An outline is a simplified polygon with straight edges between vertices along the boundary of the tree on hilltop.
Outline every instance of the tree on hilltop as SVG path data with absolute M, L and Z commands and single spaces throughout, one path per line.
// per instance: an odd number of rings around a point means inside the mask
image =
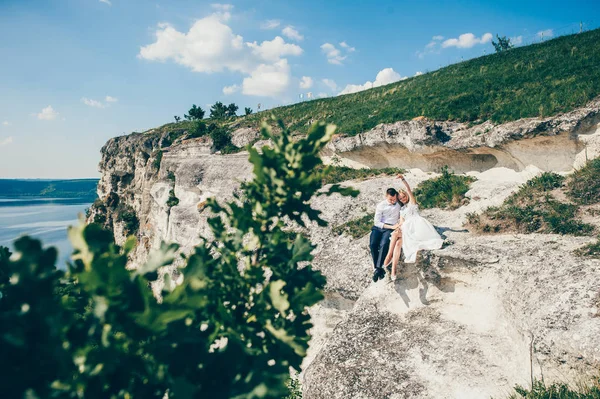
M 247 116 L 253 113 L 253 110 L 251 108 L 247 107 L 245 107 L 245 115 Z
M 205 112 L 202 108 L 198 107 L 197 107 L 194 103 L 192 107 L 188 112 L 188 114 L 183 116 L 188 120 L 201 120 L 204 118 Z
M 213 119 L 222 119 L 226 117 L 228 113 L 228 107 L 223 104 L 222 102 L 218 101 L 212 106 L 211 105 L 210 114 L 210 118 Z
M 232 103 L 227 106 L 227 110 L 226 113 L 227 117 L 231 117 L 236 116 L 236 114 L 239 108 L 235 103 Z
M 514 47 L 515 46 L 511 43 L 510 39 L 505 36 L 501 37 L 500 38 L 498 34 L 496 34 L 498 41 L 496 42 L 492 40 L 492 44 L 494 47 L 496 52 L 498 53 L 509 50 L 510 49 Z

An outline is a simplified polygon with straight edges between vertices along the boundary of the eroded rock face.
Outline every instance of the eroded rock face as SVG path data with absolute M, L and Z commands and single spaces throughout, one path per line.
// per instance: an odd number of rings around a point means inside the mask
M 584 107 L 565 114 L 546 118 L 529 118 L 497 125 L 488 121 L 474 126 L 463 123 L 444 122 L 425 120 L 402 121 L 390 124 L 381 124 L 369 131 L 352 137 L 338 136 L 328 146 L 327 158 L 336 156 L 341 162 L 350 166 L 418 168 L 427 171 L 434 171 L 445 165 L 451 165 L 456 172 L 483 171 L 496 167 L 505 167 L 517 170 L 521 170 L 532 164 L 545 171 L 570 171 L 576 158 L 582 157 L 588 143 L 579 139 L 595 132 L 600 121 L 600 99 L 596 99 Z
M 344 321 L 337 326 L 304 374 L 304 398 L 470 398 L 505 397 L 514 384 L 529 385 L 532 364 L 534 377 L 552 381 L 575 381 L 595 372 L 600 365 L 600 322 L 597 296 L 600 289 L 600 262 L 575 257 L 570 251 L 588 242 L 590 238 L 573 238 L 544 235 L 478 237 L 463 232 L 447 232 L 454 245 L 425 256 L 416 266 L 406 265 L 402 271 L 402 279 L 394 283 L 383 281 L 369 285 Z
M 445 249 L 421 254 L 418 264 L 404 267 L 399 283 L 371 282 L 372 265 L 366 235 L 358 239 L 334 234 L 331 229 L 373 211 L 388 187 L 399 187 L 393 176 L 345 182 L 360 190 L 359 198 L 315 197 L 313 204 L 331 224 L 327 227 L 309 226 L 305 232 L 316 245 L 314 267 L 327 276 L 326 300 L 310 310 L 315 324 L 309 353 L 302 366 L 305 398 L 459 398 L 504 397 L 515 384 L 528 385 L 532 363 L 535 377 L 544 376 L 546 382 L 574 380 L 600 368 L 600 285 L 600 261 L 573 257 L 572 251 L 592 239 L 545 235 L 474 236 L 463 229 L 466 214 L 500 204 L 520 185 L 543 170 L 569 170 L 600 154 L 600 130 L 598 126 L 598 100 L 582 109 L 554 118 L 524 120 L 498 126 L 484 124 L 469 128 L 463 124 L 414 121 L 383 125 L 355 138 L 337 137 L 323 156 L 330 162 L 336 154 L 343 164 L 353 165 L 414 167 L 405 176 L 413 187 L 437 174 L 431 173 L 444 163 L 459 171 L 466 171 L 477 178 L 467 195 L 469 203 L 454 211 L 430 210 L 422 212 L 448 240 Z M 168 138 L 139 134 L 111 139 L 103 148 L 98 192 L 108 209 L 108 221 L 119 244 L 125 240 L 124 224 L 116 219 L 120 203 L 133 208 L 139 220 L 138 243 L 131 266 L 139 265 L 162 240 L 179 242 L 182 252 L 190 252 L 202 236 L 209 237 L 205 200 L 212 196 L 224 201 L 231 199 L 242 181 L 251 177 L 251 167 L 244 152 L 232 155 L 215 154 L 209 139 L 194 139 L 174 143 L 164 142 Z M 251 131 L 235 132 L 236 145 L 251 144 L 259 137 Z M 179 201 L 174 207 L 166 205 L 173 193 Z

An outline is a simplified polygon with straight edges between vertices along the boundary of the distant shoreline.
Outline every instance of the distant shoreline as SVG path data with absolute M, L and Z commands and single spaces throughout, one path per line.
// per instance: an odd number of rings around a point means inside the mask
M 95 178 L 87 179 L 0 179 L 0 197 L 6 198 L 23 199 L 34 197 L 52 199 L 80 199 L 86 202 L 93 202 L 97 197 L 96 189 L 99 179 Z

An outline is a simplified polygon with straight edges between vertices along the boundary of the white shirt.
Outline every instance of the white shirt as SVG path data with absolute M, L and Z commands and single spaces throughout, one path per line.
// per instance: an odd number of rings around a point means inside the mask
M 391 205 L 386 199 L 377 205 L 375 214 L 374 223 L 375 227 L 383 228 L 384 224 L 392 225 L 396 224 L 399 220 L 400 216 L 401 205 L 397 201 L 395 205 Z

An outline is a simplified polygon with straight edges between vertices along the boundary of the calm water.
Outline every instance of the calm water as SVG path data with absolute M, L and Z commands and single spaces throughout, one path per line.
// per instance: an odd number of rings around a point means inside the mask
M 44 246 L 53 246 L 57 248 L 59 253 L 59 259 L 56 266 L 64 269 L 66 261 L 73 250 L 67 238 L 67 226 L 78 224 L 78 214 L 84 212 L 91 204 L 88 200 L 74 199 L 25 198 L 21 199 L 0 197 L 0 246 L 7 246 L 14 252 L 12 245 L 13 241 L 20 236 L 26 234 L 42 241 Z

